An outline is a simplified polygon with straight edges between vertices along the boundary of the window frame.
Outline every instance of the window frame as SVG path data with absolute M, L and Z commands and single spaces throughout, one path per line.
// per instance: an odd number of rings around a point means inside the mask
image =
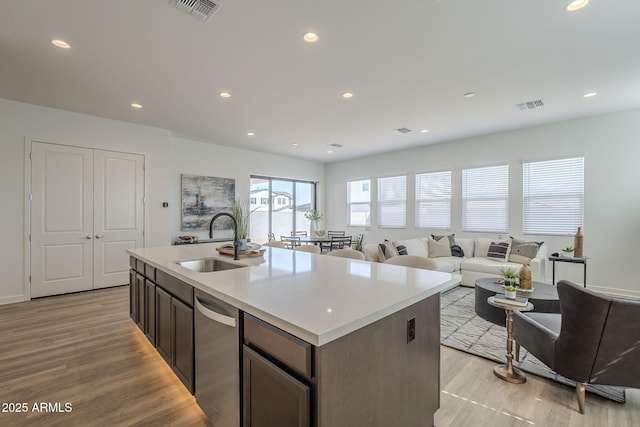
M 451 226 L 452 220 L 451 216 L 452 208 L 452 184 L 453 172 L 450 168 L 446 170 L 442 170 L 422 172 L 415 174 L 415 229 L 422 229 L 451 230 Z M 448 174 L 448 197 L 439 199 L 436 197 L 428 198 L 430 197 L 421 198 L 419 193 L 421 189 L 419 181 L 422 177 L 430 175 L 442 175 L 444 174 Z M 440 204 L 444 201 L 448 203 L 446 208 L 448 212 L 446 227 L 442 224 L 429 223 L 425 224 L 421 223 L 421 206 L 423 203 L 430 204 L 428 203 Z
M 470 167 L 461 170 L 461 206 L 462 220 L 461 229 L 465 232 L 499 233 L 507 233 L 509 229 L 509 177 L 510 169 L 508 163 L 502 163 L 493 165 Z M 476 173 L 475 176 L 467 177 L 468 174 L 476 171 L 494 169 L 502 169 L 499 176 L 496 178 L 494 183 L 499 183 L 499 180 L 504 178 L 504 184 L 499 187 L 493 192 L 486 192 L 491 183 L 491 179 L 483 181 L 483 184 L 477 186 L 479 178 L 490 178 L 488 171 L 484 177 Z M 501 221 L 493 224 L 489 222 L 480 226 L 477 225 L 491 216 L 486 213 L 493 210 L 500 214 Z M 475 209 L 469 210 L 469 203 L 478 205 Z M 471 183 L 473 179 L 473 186 L 468 190 L 467 182 Z M 496 205 L 491 207 L 492 200 Z M 475 211 L 477 218 L 472 217 Z M 482 201 L 490 203 L 484 203 L 484 209 Z M 468 194 L 470 190 L 473 194 Z
M 393 229 L 406 229 L 407 225 L 407 192 L 408 174 L 403 175 L 394 175 L 377 178 L 377 216 L 378 228 Z M 382 181 L 387 180 L 395 179 L 400 178 L 404 179 L 404 195 L 403 199 L 398 199 L 382 200 L 382 194 L 385 190 Z M 383 224 L 384 215 L 382 210 L 386 207 L 392 207 L 394 206 L 401 206 L 404 210 L 404 215 L 402 215 L 403 223 L 394 224 L 396 223 Z
M 371 178 L 367 178 L 363 179 L 358 179 L 347 182 L 347 226 L 356 227 L 367 227 L 371 225 Z M 368 192 L 369 196 L 368 201 L 364 202 L 363 201 L 353 202 L 351 200 L 351 188 L 350 183 L 360 183 L 368 185 L 368 189 L 364 190 L 363 188 L 362 192 Z M 358 224 L 353 222 L 352 212 L 351 207 L 355 205 L 364 206 L 368 207 L 368 214 L 364 224 Z

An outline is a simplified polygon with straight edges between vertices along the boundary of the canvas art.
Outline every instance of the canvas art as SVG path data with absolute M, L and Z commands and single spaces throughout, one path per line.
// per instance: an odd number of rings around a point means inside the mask
M 235 179 L 194 175 L 182 174 L 182 231 L 197 230 L 208 230 L 210 221 L 214 215 L 220 212 L 232 212 L 235 200 Z M 231 222 L 222 218 L 214 223 L 215 230 L 227 229 L 231 229 Z

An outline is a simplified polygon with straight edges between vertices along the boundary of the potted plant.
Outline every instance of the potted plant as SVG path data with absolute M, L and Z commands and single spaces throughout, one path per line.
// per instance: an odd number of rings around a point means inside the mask
M 305 218 L 311 222 L 311 233 L 310 233 L 312 237 L 320 237 L 324 236 L 325 231 L 321 228 L 319 223 L 323 218 L 323 214 L 315 209 L 313 209 L 308 211 L 304 214 Z
M 233 210 L 232 214 L 237 221 L 238 233 L 237 237 L 240 241 L 239 250 L 247 250 L 247 243 L 249 227 L 249 219 L 251 212 L 248 211 L 245 204 L 243 204 L 240 200 L 236 199 Z
M 569 246 L 561 250 L 563 255 L 563 256 L 567 257 L 571 257 L 573 256 L 574 248 Z
M 505 292 L 508 287 L 513 287 L 515 293 L 515 288 L 518 282 L 519 276 L 519 275 L 514 269 L 509 267 L 510 268 L 505 268 L 501 269 L 501 273 L 504 279 Z
M 505 294 L 506 298 L 511 299 L 515 299 L 516 297 L 516 292 L 517 290 L 515 286 L 511 285 L 506 285 L 504 289 L 505 289 Z
M 359 234 L 353 245 L 353 249 L 357 250 L 358 251 L 363 252 L 363 244 L 364 236 L 363 234 Z

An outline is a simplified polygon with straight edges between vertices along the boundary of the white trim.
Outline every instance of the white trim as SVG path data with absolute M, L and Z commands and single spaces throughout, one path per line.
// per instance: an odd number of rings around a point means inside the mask
M 29 238 L 31 223 L 31 158 L 32 138 L 25 136 L 24 141 L 24 154 L 25 160 L 24 175 L 24 216 L 24 229 L 23 246 L 24 252 L 23 257 L 24 261 L 23 272 L 23 294 L 22 299 L 16 300 L 17 296 L 4 298 L 0 301 L 10 300 L 6 303 L 22 301 L 27 301 L 31 299 L 30 284 L 31 264 L 31 243 Z

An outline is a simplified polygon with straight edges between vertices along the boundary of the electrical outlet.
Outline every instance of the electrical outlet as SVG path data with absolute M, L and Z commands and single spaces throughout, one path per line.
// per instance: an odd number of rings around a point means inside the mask
M 415 339 L 415 318 L 412 318 L 407 321 L 407 343 Z

